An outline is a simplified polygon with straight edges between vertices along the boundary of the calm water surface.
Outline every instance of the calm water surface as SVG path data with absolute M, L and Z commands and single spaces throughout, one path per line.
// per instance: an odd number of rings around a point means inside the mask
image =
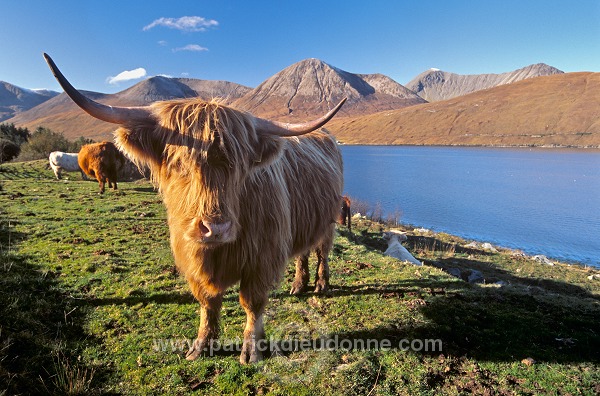
M 372 203 L 380 203 L 387 214 L 401 211 L 401 222 L 445 232 L 506 247 L 520 249 L 530 254 L 542 254 L 553 258 L 577 262 L 600 267 L 600 151 L 595 150 L 419 147 L 391 146 L 342 146 L 345 170 L 345 190 L 351 197 Z

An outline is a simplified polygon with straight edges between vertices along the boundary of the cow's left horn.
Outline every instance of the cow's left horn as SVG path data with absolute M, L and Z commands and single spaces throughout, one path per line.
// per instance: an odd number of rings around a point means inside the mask
M 282 136 L 297 136 L 305 134 L 315 130 L 323 126 L 338 112 L 347 99 L 348 98 L 344 98 L 331 110 L 323 116 L 315 120 L 309 122 L 296 124 L 292 124 L 275 121 L 267 120 L 260 118 L 256 118 L 255 126 L 260 133 Z
M 45 53 L 43 55 L 56 79 L 67 94 L 76 104 L 93 117 L 111 123 L 123 125 L 142 122 L 151 122 L 152 118 L 149 107 L 116 107 L 102 104 L 89 99 L 72 86 L 60 71 L 50 56 Z

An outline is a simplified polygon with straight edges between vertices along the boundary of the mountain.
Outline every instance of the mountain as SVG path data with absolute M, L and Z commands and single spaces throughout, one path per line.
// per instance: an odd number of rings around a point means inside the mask
M 0 81 L 0 122 L 8 119 L 19 113 L 34 107 L 55 96 L 59 93 L 48 90 L 32 90 L 19 87 L 3 81 Z
M 101 103 L 117 106 L 143 106 L 159 100 L 165 100 L 190 97 L 200 97 L 204 99 L 221 98 L 227 103 L 238 98 L 252 89 L 238 84 L 222 81 L 213 81 L 184 78 L 172 78 L 157 76 L 145 80 L 123 91 L 113 94 L 104 94 L 88 91 L 81 91 L 87 96 Z M 88 115 L 75 105 L 65 92 L 43 103 L 8 120 L 18 126 L 34 130 L 40 125 L 62 133 L 69 139 L 75 139 L 82 136 L 96 140 L 111 139 L 116 126 L 96 119 Z
M 509 84 L 502 85 L 448 100 L 418 105 L 398 110 L 382 112 L 361 117 L 342 119 L 333 119 L 327 126 L 341 142 L 352 144 L 388 144 L 433 145 L 556 146 L 600 147 L 600 73 L 576 72 L 531 78 Z
M 396 109 L 426 102 L 422 98 L 390 78 L 380 74 L 353 74 L 336 68 L 316 59 L 309 59 L 297 63 L 283 70 L 265 81 L 254 89 L 230 82 L 156 77 L 145 80 L 121 92 L 109 95 L 90 92 L 85 93 L 92 98 L 108 105 L 129 106 L 145 105 L 155 101 L 198 96 L 207 99 L 215 97 L 224 98 L 226 102 L 238 108 L 266 118 L 294 121 L 305 121 L 321 115 L 326 112 L 344 97 L 349 98 L 339 116 L 363 115 L 379 111 Z M 11 119 L 16 125 L 34 129 L 40 125 L 62 132 L 69 138 L 84 136 L 97 140 L 110 138 L 115 126 L 92 118 L 83 112 L 67 98 L 64 93 L 55 98 Z
M 221 98 L 227 102 L 238 98 L 249 92 L 251 88 L 225 81 L 215 81 L 186 78 L 172 78 L 161 76 L 157 76 L 145 80 L 125 90 L 115 94 L 112 99 L 117 104 L 133 106 L 146 105 L 156 101 L 160 101 L 181 98 L 200 97 L 204 99 Z
M 425 102 L 422 98 L 390 78 L 380 74 L 363 75 L 346 72 L 317 59 L 306 59 L 290 66 L 266 80 L 253 90 L 234 102 L 234 106 L 265 118 L 294 122 L 305 121 L 328 111 L 345 97 L 348 99 L 339 116 L 363 115 L 381 111 L 401 108 Z
M 530 78 L 564 73 L 560 70 L 542 63 L 538 63 L 510 72 L 499 74 L 462 75 L 447 72 L 436 69 L 431 69 L 417 76 L 406 85 L 407 88 L 415 92 L 421 97 L 429 102 L 445 100 L 464 95 L 473 92 L 519 81 Z

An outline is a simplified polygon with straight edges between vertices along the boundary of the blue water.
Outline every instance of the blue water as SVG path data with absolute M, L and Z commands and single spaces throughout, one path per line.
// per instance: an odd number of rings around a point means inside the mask
M 379 203 L 386 214 L 401 213 L 400 222 L 511 248 L 520 249 L 529 254 L 542 254 L 552 258 L 600 267 L 600 150 L 427 147 L 393 146 L 341 146 L 344 159 L 345 192 L 352 197 L 373 204 Z

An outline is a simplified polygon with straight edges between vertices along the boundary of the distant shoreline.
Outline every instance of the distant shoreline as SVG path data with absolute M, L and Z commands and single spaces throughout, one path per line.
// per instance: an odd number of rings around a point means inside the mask
M 542 149 L 566 149 L 581 150 L 600 151 L 600 146 L 592 146 L 550 145 L 481 145 L 477 145 L 441 144 L 394 144 L 372 143 L 346 143 L 338 141 L 338 145 L 343 146 L 386 146 L 394 147 L 392 146 L 403 147 L 441 147 L 472 148 L 499 148 Z

